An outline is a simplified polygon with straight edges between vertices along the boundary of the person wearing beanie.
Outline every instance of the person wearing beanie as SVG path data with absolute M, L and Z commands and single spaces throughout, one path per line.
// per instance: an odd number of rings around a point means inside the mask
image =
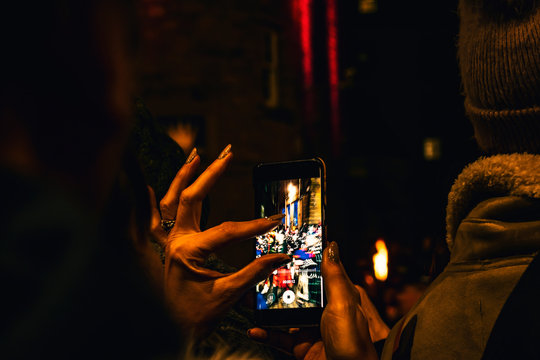
M 462 82 L 465 96 L 465 110 L 474 128 L 476 140 L 481 149 L 489 154 L 522 152 L 539 153 L 540 148 L 540 14 L 537 1 L 495 0 L 460 1 L 460 28 L 458 44 L 458 56 Z
M 336 304 L 330 296 L 320 325 L 325 354 L 338 354 L 340 359 L 393 359 L 540 359 L 540 307 L 538 303 L 540 288 L 540 259 L 537 255 L 540 249 L 540 0 L 459 0 L 460 25 L 457 51 L 463 86 L 465 111 L 473 125 L 475 138 L 484 156 L 465 167 L 455 181 L 448 196 L 447 213 L 447 244 L 451 253 L 450 260 L 444 270 L 429 286 L 417 303 L 387 334 L 381 354 L 373 354 L 380 338 L 368 333 L 381 325 L 366 299 L 359 299 L 349 279 L 340 279 L 345 286 L 341 290 L 349 299 Z M 327 293 L 335 294 L 338 281 L 324 277 Z M 331 262 L 323 262 L 328 277 Z
M 460 26 L 457 51 L 463 87 L 465 111 L 473 126 L 475 139 L 484 156 L 467 166 L 457 178 L 448 196 L 447 213 L 447 242 L 451 255 L 449 263 L 407 315 L 390 331 L 381 359 L 479 359 L 504 358 L 510 354 L 530 357 L 540 354 L 533 338 L 539 339 L 539 310 L 533 305 L 538 298 L 539 272 L 536 264 L 526 271 L 540 249 L 540 2 L 522 0 L 459 0 Z

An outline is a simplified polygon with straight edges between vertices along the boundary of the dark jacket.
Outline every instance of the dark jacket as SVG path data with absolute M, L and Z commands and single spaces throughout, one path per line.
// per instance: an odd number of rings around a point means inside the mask
M 482 158 L 468 166 L 458 177 L 450 193 L 447 211 L 447 240 L 451 254 L 450 262 L 442 273 L 438 276 L 415 306 L 392 330 L 385 344 L 382 359 L 402 358 L 421 359 L 481 359 L 483 353 L 495 323 L 508 298 L 540 247 L 540 156 L 524 154 L 512 154 Z M 524 318 L 521 326 L 528 326 Z

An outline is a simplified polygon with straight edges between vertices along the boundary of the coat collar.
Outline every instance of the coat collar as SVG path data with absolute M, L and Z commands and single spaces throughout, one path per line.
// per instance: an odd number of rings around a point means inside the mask
M 540 199 L 540 155 L 514 153 L 481 158 L 467 166 L 457 178 L 452 187 L 448 197 L 446 220 L 447 240 L 448 248 L 452 251 L 458 227 L 462 221 L 476 205 L 489 198 L 499 196 L 516 196 L 536 199 Z

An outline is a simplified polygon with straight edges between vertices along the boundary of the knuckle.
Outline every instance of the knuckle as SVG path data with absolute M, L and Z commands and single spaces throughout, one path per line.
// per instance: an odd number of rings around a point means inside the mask
M 180 196 L 180 203 L 183 205 L 189 205 L 194 201 L 194 197 L 192 193 L 188 190 L 186 190 L 182 192 Z
M 162 215 L 166 216 L 170 215 L 171 211 L 174 215 L 174 205 L 169 201 L 165 199 L 164 199 L 160 201 L 160 208 Z
M 171 258 L 177 262 L 179 262 L 184 263 L 185 258 L 187 254 L 187 252 L 183 243 L 181 242 L 171 241 L 167 243 L 166 248 L 166 252 Z
M 170 201 L 166 198 L 168 197 L 164 197 L 160 202 L 159 205 L 161 210 L 168 209 L 170 206 Z
M 348 299 L 341 299 L 340 301 L 336 301 L 330 302 L 327 303 L 328 310 L 334 313 L 341 314 L 353 314 L 355 313 L 357 308 L 357 304 L 353 301 Z
M 221 300 L 225 300 L 236 297 L 238 290 L 240 286 L 239 286 L 238 282 L 233 282 L 235 283 L 228 283 L 229 286 L 223 288 L 221 292 Z
M 236 232 L 236 227 L 237 229 L 236 223 L 229 221 L 225 222 L 223 222 L 219 227 L 219 229 L 223 236 L 227 238 L 234 236 Z

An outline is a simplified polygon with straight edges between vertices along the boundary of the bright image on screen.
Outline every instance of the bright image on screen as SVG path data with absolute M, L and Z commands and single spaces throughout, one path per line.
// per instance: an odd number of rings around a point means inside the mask
M 322 281 L 320 267 L 322 259 L 321 192 L 321 185 L 320 178 L 281 180 L 264 184 L 260 187 L 264 200 L 260 205 L 261 217 L 284 213 L 285 217 L 280 225 L 274 230 L 256 238 L 256 257 L 274 253 L 284 253 L 291 256 L 291 262 L 276 270 L 266 279 L 256 285 L 257 309 L 308 308 L 322 306 Z

